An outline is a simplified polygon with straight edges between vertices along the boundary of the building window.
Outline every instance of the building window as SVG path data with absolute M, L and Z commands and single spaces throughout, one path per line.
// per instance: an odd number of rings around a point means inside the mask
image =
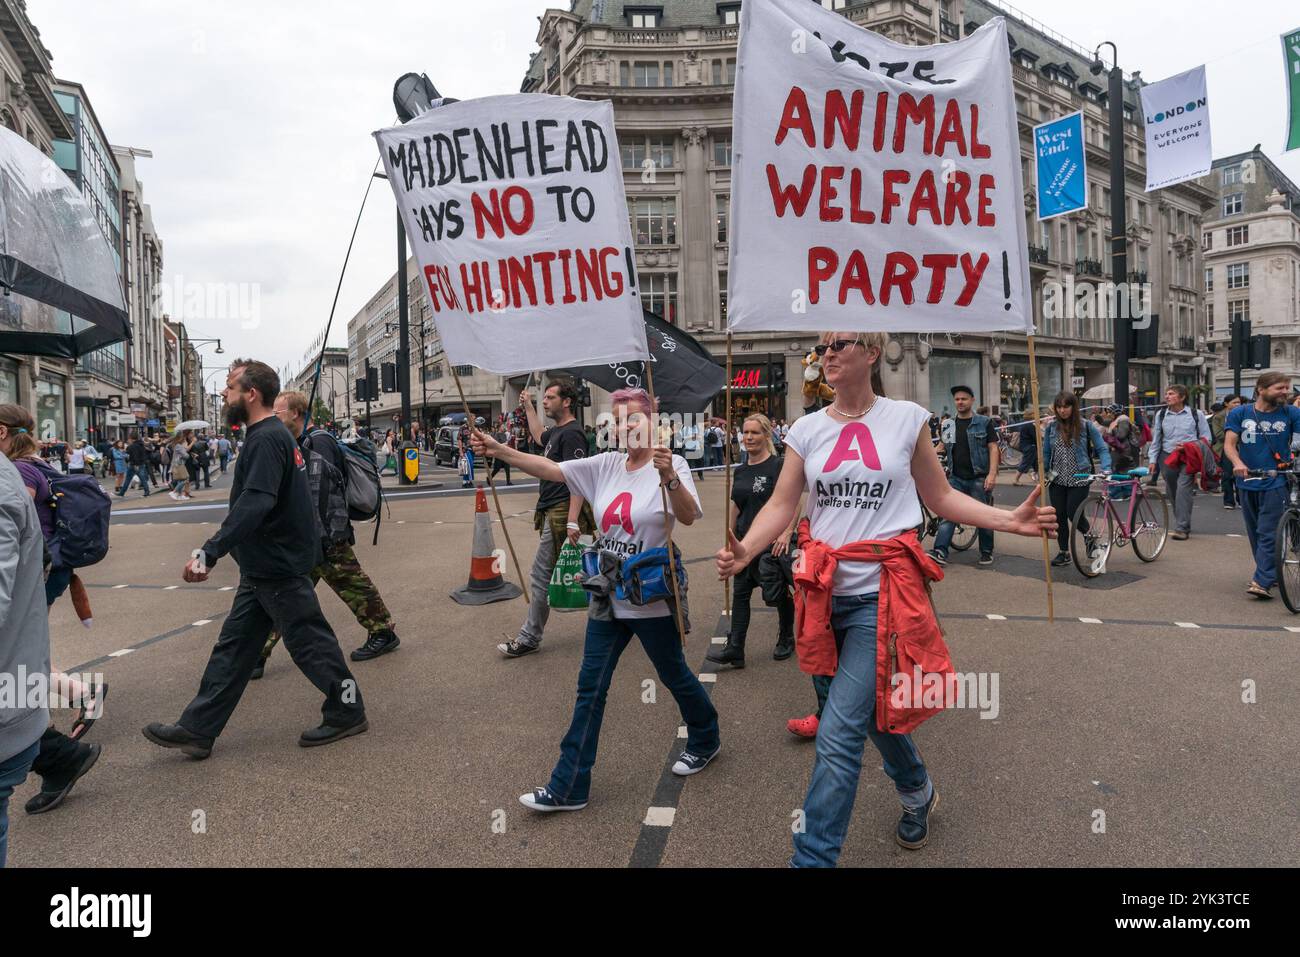
M 1213 230 L 1204 230 L 1202 237 L 1202 247 L 1203 251 L 1208 251 L 1212 249 L 1213 243 Z
M 675 273 L 643 274 L 642 303 L 646 310 L 672 324 L 676 325 L 677 293 L 677 277 Z
M 1232 165 L 1224 168 L 1222 182 L 1224 186 L 1238 184 L 1242 182 L 1242 169 L 1241 165 Z
M 1249 225 L 1241 225 L 1243 226 L 1232 227 L 1226 230 L 1226 246 L 1232 246 L 1244 245 L 1249 242 Z
M 713 141 L 714 149 L 714 165 L 721 167 L 730 167 L 732 164 L 732 138 L 730 134 L 723 136 L 715 136 Z
M 1249 270 L 1249 263 L 1240 263 L 1227 265 L 1227 289 L 1240 289 L 1249 288 L 1250 283 Z
M 737 4 L 720 8 L 719 12 L 723 25 L 738 25 L 740 14 L 740 6 Z
M 1214 331 L 1214 307 L 1213 303 L 1206 303 L 1207 331 L 1212 332 Z
M 656 29 L 659 25 L 659 18 L 660 14 L 656 11 L 633 11 L 628 13 L 629 24 L 634 29 Z
M 820 0 L 822 6 L 828 10 L 842 10 L 846 8 L 849 0 Z
M 956 414 L 950 389 L 958 385 L 966 385 L 976 391 L 975 406 L 982 404 L 981 375 L 981 356 L 977 354 L 944 353 L 933 352 L 929 362 L 930 385 L 929 408 L 933 414 Z
M 1204 288 L 1205 292 L 1212 292 L 1214 288 L 1213 279 L 1213 269 L 1208 267 L 1204 271 Z
M 1235 322 L 1250 319 L 1250 315 L 1249 300 L 1242 299 L 1228 302 L 1228 314 L 1229 328 L 1231 328 L 1231 324 Z
M 453 374 L 460 377 L 466 377 L 474 375 L 475 367 L 472 365 L 458 365 L 453 367 Z
M 673 64 L 671 61 L 663 63 L 663 87 L 673 87 Z
M 1241 213 L 1243 209 L 1243 204 L 1244 194 L 1240 193 L 1234 193 L 1224 197 L 1223 202 L 1223 216 L 1229 216 Z
M 672 168 L 675 164 L 675 142 L 672 137 L 656 136 L 638 136 L 634 135 L 621 139 L 620 144 L 624 169 L 643 169 L 647 160 L 651 162 L 655 168 Z
M 736 78 L 737 59 L 733 58 L 726 59 L 726 83 L 732 86 L 735 82 Z
M 729 210 L 730 194 L 717 194 L 715 198 L 715 202 L 717 237 L 717 242 L 725 244 L 728 240 Z
M 632 230 L 638 245 L 663 245 L 676 243 L 676 197 L 642 197 L 628 201 L 632 222 Z
M 719 59 L 712 60 L 712 85 L 719 86 L 723 85 L 723 61 Z
M 19 400 L 18 387 L 18 369 L 17 362 L 0 356 L 0 404 L 18 404 Z
M 637 87 L 659 87 L 660 65 L 656 62 L 642 62 L 638 61 L 631 64 L 631 81 L 630 86 Z
M 719 274 L 719 314 L 722 325 L 725 328 L 727 322 L 728 296 L 728 271 L 721 271 Z

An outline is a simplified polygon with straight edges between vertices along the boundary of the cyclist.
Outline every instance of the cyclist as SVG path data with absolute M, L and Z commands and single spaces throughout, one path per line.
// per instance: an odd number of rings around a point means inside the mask
M 1291 448 L 1293 438 L 1300 436 L 1300 408 L 1287 403 L 1291 396 L 1291 377 L 1279 372 L 1266 372 L 1257 379 L 1255 402 L 1235 407 L 1225 420 L 1225 454 L 1232 464 L 1243 518 L 1256 566 L 1254 576 L 1246 589 L 1249 594 L 1261 600 L 1271 599 L 1277 576 L 1275 557 L 1276 532 L 1286 505 L 1286 480 L 1282 477 L 1248 478 L 1249 470 L 1269 470 L 1290 466 L 1293 460 Z
M 1053 401 L 1054 418 L 1047 426 L 1043 438 L 1044 470 L 1049 477 L 1048 490 L 1051 506 L 1056 509 L 1059 553 L 1050 563 L 1057 567 L 1068 565 L 1072 560 L 1070 552 L 1070 523 L 1080 504 L 1089 497 L 1091 479 L 1075 479 L 1075 474 L 1092 473 L 1094 456 L 1100 458 L 1102 473 L 1111 472 L 1111 457 L 1107 446 L 1096 424 L 1082 417 L 1078 399 L 1073 392 L 1061 391 Z M 1086 519 L 1080 522 L 1081 531 L 1088 532 Z

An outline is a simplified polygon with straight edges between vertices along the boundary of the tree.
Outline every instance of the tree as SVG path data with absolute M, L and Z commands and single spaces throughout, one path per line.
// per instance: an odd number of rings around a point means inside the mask
M 313 425 L 324 428 L 329 428 L 334 424 L 332 412 L 320 396 L 316 397 L 311 416 L 311 421 Z

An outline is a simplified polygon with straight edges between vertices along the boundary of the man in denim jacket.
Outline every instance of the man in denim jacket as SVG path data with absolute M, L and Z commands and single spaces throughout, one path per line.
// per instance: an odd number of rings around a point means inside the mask
M 969 386 L 959 385 L 951 389 L 957 415 L 944 423 L 942 439 L 948 453 L 948 479 L 952 487 L 984 503 L 990 503 L 1000 462 L 997 433 L 989 417 L 972 412 L 975 394 Z M 940 565 L 946 564 L 955 526 L 945 521 L 939 528 L 931 555 Z M 992 565 L 994 537 L 991 530 L 979 529 L 979 565 Z

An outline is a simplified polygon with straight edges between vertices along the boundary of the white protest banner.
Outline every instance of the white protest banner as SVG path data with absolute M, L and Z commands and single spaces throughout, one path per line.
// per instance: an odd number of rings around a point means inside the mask
M 1213 161 L 1205 66 L 1200 67 L 1142 87 L 1139 90 L 1145 123 L 1147 167 L 1146 192 L 1171 186 L 1206 175 L 1211 171 Z
M 1033 331 L 1020 147 L 1004 19 L 994 18 L 966 39 L 930 47 L 896 44 L 806 0 L 765 0 L 743 6 L 735 99 L 729 316 L 731 330 Z
M 424 282 L 435 322 L 450 361 L 508 375 L 546 368 L 607 363 L 648 357 L 612 103 L 536 94 L 522 94 L 456 102 L 434 108 L 401 126 L 378 131 L 374 135 Z

